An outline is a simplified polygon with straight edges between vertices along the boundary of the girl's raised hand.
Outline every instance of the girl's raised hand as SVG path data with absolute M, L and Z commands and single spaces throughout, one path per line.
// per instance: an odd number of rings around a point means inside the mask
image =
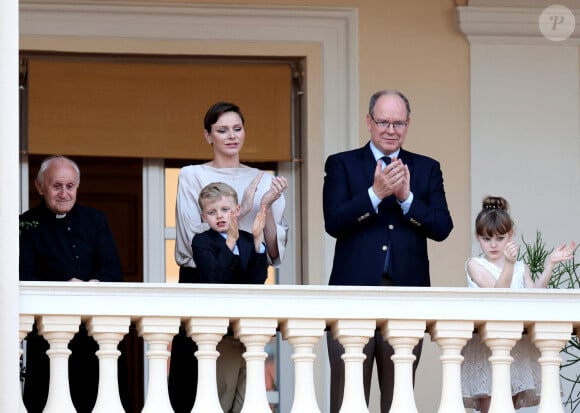
M 504 254 L 506 261 L 512 264 L 516 263 L 518 252 L 518 246 L 515 241 L 511 241 L 506 244 L 506 245 L 504 249 Z
M 556 264 L 563 261 L 569 260 L 573 258 L 576 247 L 576 243 L 572 241 L 569 245 L 563 244 L 554 249 L 554 251 L 549 255 L 548 259 L 551 264 Z

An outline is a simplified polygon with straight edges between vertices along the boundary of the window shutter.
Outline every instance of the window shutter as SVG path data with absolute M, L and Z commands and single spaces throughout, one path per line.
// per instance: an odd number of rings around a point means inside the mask
M 28 57 L 28 153 L 33 154 L 50 154 L 203 160 L 213 158 L 213 152 L 203 136 L 203 118 L 210 105 L 220 100 L 233 102 L 240 106 L 246 122 L 246 140 L 241 155 L 242 161 L 291 161 L 291 110 L 292 72 L 290 64 L 285 62 L 243 62 L 157 61 L 134 59 L 88 58 L 82 59 L 63 56 Z

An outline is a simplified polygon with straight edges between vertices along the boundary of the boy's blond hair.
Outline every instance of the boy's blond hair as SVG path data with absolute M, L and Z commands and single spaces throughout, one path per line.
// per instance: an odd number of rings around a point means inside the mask
M 216 200 L 222 197 L 231 197 L 236 205 L 238 204 L 238 196 L 236 190 L 229 185 L 225 183 L 221 182 L 215 182 L 209 184 L 204 187 L 200 193 L 198 200 L 199 207 L 203 212 L 203 202 Z

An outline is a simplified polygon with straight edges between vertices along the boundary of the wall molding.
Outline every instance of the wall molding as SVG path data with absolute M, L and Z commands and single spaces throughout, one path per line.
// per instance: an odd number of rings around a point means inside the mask
M 541 14 L 544 9 L 540 8 L 489 7 L 482 6 L 459 6 L 458 11 L 460 28 L 471 44 L 520 44 L 580 46 L 580 10 L 571 10 L 575 18 L 575 30 L 568 39 L 556 42 L 546 39 L 540 30 L 539 19 Z

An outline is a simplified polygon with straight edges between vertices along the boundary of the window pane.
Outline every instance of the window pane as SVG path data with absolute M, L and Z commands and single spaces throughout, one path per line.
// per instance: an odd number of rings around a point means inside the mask
M 175 211 L 177 188 L 178 176 L 180 168 L 165 168 L 165 227 L 175 227 Z
M 165 256 L 166 270 L 166 282 L 171 283 L 177 283 L 179 275 L 179 268 L 175 261 L 174 256 L 175 239 L 165 239 L 165 252 L 166 258 Z

